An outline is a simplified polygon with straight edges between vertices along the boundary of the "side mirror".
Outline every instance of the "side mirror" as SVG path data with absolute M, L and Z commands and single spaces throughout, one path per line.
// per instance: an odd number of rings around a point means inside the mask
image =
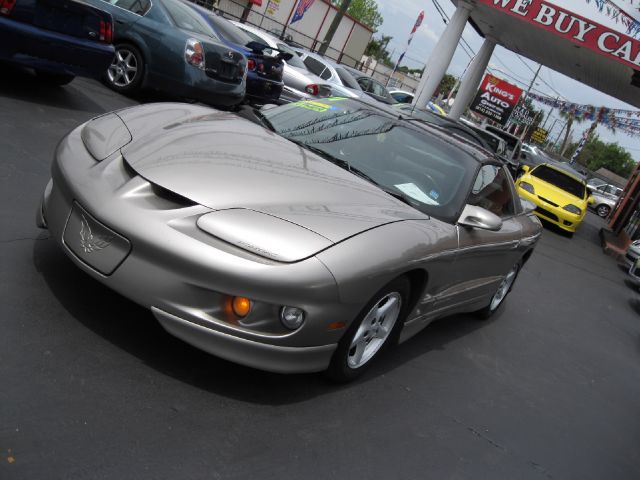
M 520 198 L 520 202 L 524 212 L 526 214 L 532 213 L 536 208 L 536 205 L 532 202 L 528 200 L 521 197 Z
M 467 204 L 464 208 L 457 223 L 465 227 L 483 229 L 483 230 L 498 231 L 502 226 L 502 220 L 496 215 L 484 208 Z
M 519 168 L 521 168 L 523 174 L 529 173 L 528 172 L 532 169 L 527 165 L 523 165 Z
M 588 204 L 593 205 L 595 202 L 595 200 L 593 196 L 589 196 L 587 200 Z

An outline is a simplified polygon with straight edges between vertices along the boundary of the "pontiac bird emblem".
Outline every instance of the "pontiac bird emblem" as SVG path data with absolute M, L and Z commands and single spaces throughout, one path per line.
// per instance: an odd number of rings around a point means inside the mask
M 112 237 L 105 237 L 98 235 L 94 235 L 91 230 L 89 223 L 82 213 L 81 228 L 79 233 L 81 239 L 80 244 L 85 253 L 91 253 L 95 251 L 102 250 L 110 245 Z
M 228 51 L 226 55 L 227 55 L 228 58 L 233 59 L 234 59 L 234 55 L 233 52 L 229 51 Z

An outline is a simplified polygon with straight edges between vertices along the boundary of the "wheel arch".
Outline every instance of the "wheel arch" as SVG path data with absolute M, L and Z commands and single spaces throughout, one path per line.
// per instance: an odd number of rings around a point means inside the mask
M 525 253 L 522 257 L 521 263 L 521 267 L 524 266 L 529 259 L 533 253 L 534 249 L 532 248 L 525 252 Z
M 407 314 L 410 314 L 413 310 L 422 296 L 426 288 L 428 281 L 428 272 L 424 269 L 412 269 L 398 276 L 406 276 L 410 283 L 410 297 L 408 301 L 408 305 Z
M 128 34 L 117 38 L 114 42 L 114 46 L 123 44 L 135 47 L 139 51 L 143 58 L 142 58 L 144 65 L 144 74 L 142 79 L 141 86 L 145 86 L 147 83 L 147 78 L 149 74 L 149 69 L 151 54 L 150 50 L 142 38 L 138 35 L 128 33 Z

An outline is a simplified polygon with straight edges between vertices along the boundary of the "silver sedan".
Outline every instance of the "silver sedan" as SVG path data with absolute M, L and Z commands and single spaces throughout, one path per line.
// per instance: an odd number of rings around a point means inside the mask
M 435 319 L 460 312 L 475 312 L 484 319 L 498 310 L 541 234 L 540 222 L 521 206 L 509 173 L 482 149 L 452 137 L 443 130 L 401 117 L 367 101 L 332 97 L 321 101 L 298 102 L 258 112 L 259 125 L 230 113 L 187 104 L 150 104 L 106 114 L 77 127 L 59 143 L 37 221 L 50 232 L 73 263 L 95 279 L 150 310 L 166 331 L 205 351 L 248 366 L 276 372 L 305 372 L 324 371 L 334 380 L 349 381 L 367 368 L 387 344 L 406 341 Z

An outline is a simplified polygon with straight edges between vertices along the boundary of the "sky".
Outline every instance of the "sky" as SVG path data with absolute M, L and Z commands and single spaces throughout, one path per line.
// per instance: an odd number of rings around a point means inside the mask
M 425 19 L 416 34 L 402 64 L 412 68 L 423 68 L 445 28 L 444 23 L 434 4 L 434 0 L 376 0 L 380 11 L 384 18 L 384 22 L 374 36 L 389 35 L 393 37 L 388 49 L 395 61 L 405 47 L 411 29 L 420 11 L 425 10 Z M 534 92 L 551 97 L 560 96 L 567 100 L 575 103 L 633 110 L 637 108 L 604 94 L 555 71 L 543 66 L 534 86 Z M 518 55 L 498 45 L 495 49 L 489 65 L 496 75 L 525 89 L 531 81 L 538 64 L 522 56 Z M 594 0 L 551 0 L 546 3 L 554 4 L 587 17 L 606 26 L 624 32 L 624 27 L 618 25 L 607 16 L 597 10 Z M 640 162 L 640 139 L 621 132 L 615 134 L 600 126 L 596 131 L 603 141 L 617 143 L 629 151 L 635 161 Z M 461 75 L 471 59 L 460 44 L 449 67 L 448 72 L 456 77 Z M 473 53 L 477 52 L 484 41 L 468 23 L 463 36 Z M 550 115 L 546 125 L 548 129 L 558 119 L 549 137 L 555 140 L 565 121 L 559 118 L 558 110 L 554 110 Z M 636 16 L 638 0 L 616 0 L 617 5 Z M 436 0 L 450 19 L 456 8 L 451 0 Z M 574 125 L 573 137 L 576 141 L 589 126 L 589 121 Z M 549 107 L 535 102 L 536 107 L 549 111 Z M 637 7 L 632 11 L 631 3 Z

